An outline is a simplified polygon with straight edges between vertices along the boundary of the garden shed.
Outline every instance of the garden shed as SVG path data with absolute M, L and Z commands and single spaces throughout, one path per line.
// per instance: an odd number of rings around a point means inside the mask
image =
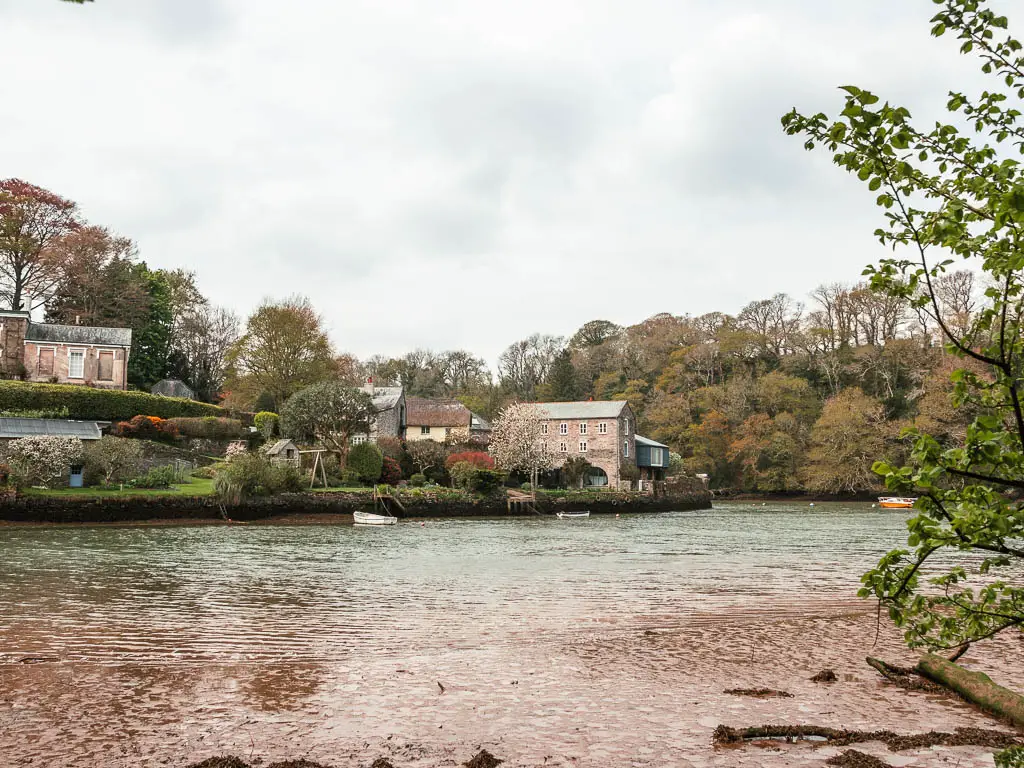
M 292 466 L 298 468 L 300 461 L 300 454 L 298 448 L 292 440 L 288 439 L 281 439 L 263 449 L 272 464 L 276 466 Z

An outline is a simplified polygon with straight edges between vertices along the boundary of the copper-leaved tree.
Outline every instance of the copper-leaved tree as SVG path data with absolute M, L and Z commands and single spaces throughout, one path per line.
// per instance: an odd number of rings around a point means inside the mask
M 1024 564 L 1024 405 L 1024 341 L 1021 334 L 1024 311 L 1024 183 L 1020 161 L 1024 143 L 1021 102 L 1024 97 L 1024 60 L 1021 43 L 1008 34 L 1008 20 L 992 11 L 984 0 L 937 0 L 942 9 L 931 19 L 933 36 L 957 35 L 962 54 L 976 57 L 992 82 L 982 94 L 949 93 L 950 122 L 922 128 L 913 121 L 910 111 L 855 86 L 845 86 L 845 105 L 838 119 L 792 111 L 782 119 L 787 133 L 805 137 L 807 149 L 821 146 L 833 152 L 834 163 L 858 176 L 876 196 L 887 223 L 875 232 L 882 243 L 892 247 L 895 255 L 868 269 L 874 289 L 910 300 L 916 309 L 930 313 L 947 347 L 970 363 L 954 373 L 954 404 L 974 409 L 977 414 L 962 440 L 944 443 L 924 432 L 912 432 L 913 448 L 908 467 L 875 466 L 892 491 L 919 496 L 916 516 L 909 521 L 908 547 L 891 551 L 863 579 L 862 597 L 878 597 L 913 648 L 950 649 L 1024 627 L 1024 590 L 1018 577 Z M 948 266 L 959 259 L 972 259 L 985 272 L 986 300 L 972 325 L 956 327 L 940 312 L 939 280 Z

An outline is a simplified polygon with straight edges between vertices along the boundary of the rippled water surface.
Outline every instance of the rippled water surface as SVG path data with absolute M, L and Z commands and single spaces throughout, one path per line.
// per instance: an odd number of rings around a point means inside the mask
M 992 724 L 958 704 L 881 687 L 862 659 L 868 651 L 896 662 L 908 660 L 895 632 L 882 631 L 878 646 L 872 607 L 854 598 L 860 574 L 905 539 L 905 513 L 857 505 L 733 504 L 706 511 L 565 520 L 544 518 L 410 521 L 380 529 L 335 525 L 247 525 L 104 527 L 0 527 L 0 768 L 180 767 L 225 752 L 266 761 L 304 757 L 342 768 L 364 767 L 384 755 L 398 768 L 457 767 L 483 745 L 505 759 L 508 768 L 605 766 L 822 766 L 827 751 L 803 745 L 717 752 L 710 742 L 716 724 L 809 723 L 840 727 L 918 730 Z M 1021 648 L 995 644 L 978 669 L 1024 684 Z M 765 701 L 736 699 L 724 689 L 781 687 L 794 698 Z M 992 764 L 979 750 L 959 749 L 946 755 L 961 768 Z M 835 668 L 841 681 L 831 688 L 808 681 L 822 667 Z
M 727 608 L 783 609 L 797 599 L 851 599 L 860 573 L 903 536 L 905 515 L 861 505 L 777 505 L 729 504 L 705 511 L 653 515 L 597 516 L 587 520 L 505 519 L 411 522 L 387 529 L 323 526 L 18 528 L 0 530 L 0 654 L 54 654 L 66 659 L 117 660 L 307 657 L 319 660 L 341 658 L 366 647 L 475 644 L 483 634 L 493 643 L 519 642 L 538 633 L 557 636 L 645 625 L 675 626 L 699 614 Z

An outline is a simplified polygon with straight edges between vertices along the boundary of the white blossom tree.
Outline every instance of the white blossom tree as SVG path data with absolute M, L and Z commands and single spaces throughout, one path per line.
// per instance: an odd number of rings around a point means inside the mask
M 555 457 L 548 448 L 541 431 L 543 413 L 537 405 L 525 403 L 516 403 L 505 408 L 494 421 L 489 450 L 499 468 L 511 471 L 522 471 L 530 474 L 531 484 L 535 489 L 537 483 L 537 476 L 540 471 L 551 469 L 555 462 Z
M 67 485 L 71 465 L 81 462 L 83 454 L 83 443 L 77 438 L 68 438 L 52 436 L 33 436 L 15 440 L 8 446 L 8 459 L 12 481 L 18 487 L 43 486 L 56 488 Z

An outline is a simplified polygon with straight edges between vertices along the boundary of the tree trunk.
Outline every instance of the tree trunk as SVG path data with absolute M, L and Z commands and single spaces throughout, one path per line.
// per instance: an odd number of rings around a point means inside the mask
M 925 654 L 918 663 L 917 670 L 926 677 L 954 691 L 967 700 L 983 709 L 1006 719 L 1019 727 L 1024 727 L 1024 697 L 998 685 L 983 673 L 969 671 L 941 657 L 931 654 Z

